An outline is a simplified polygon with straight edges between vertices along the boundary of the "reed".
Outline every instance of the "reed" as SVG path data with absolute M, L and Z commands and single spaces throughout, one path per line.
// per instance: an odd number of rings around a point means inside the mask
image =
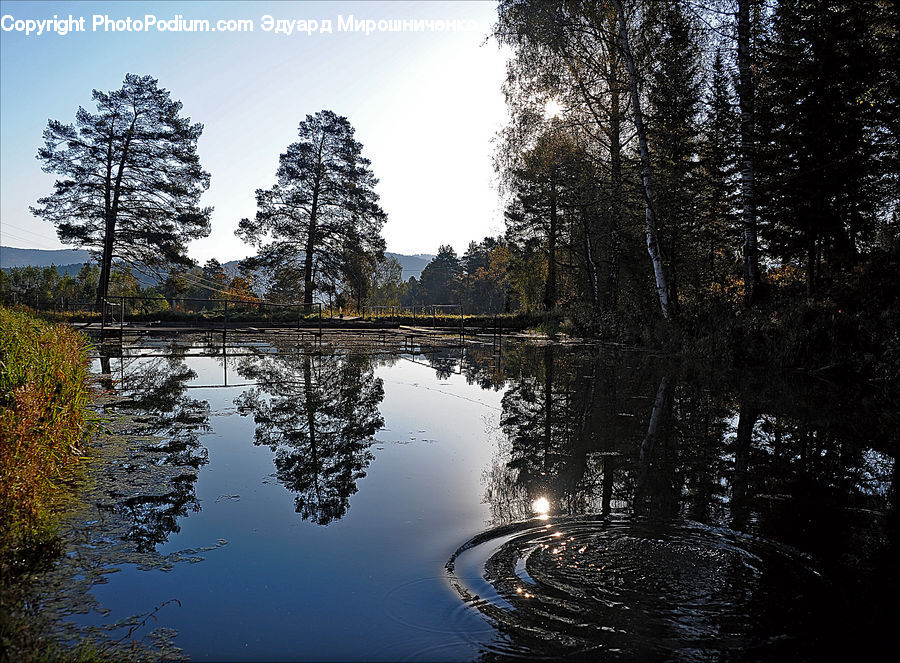
M 91 408 L 92 392 L 87 354 L 88 342 L 84 336 L 63 325 L 51 324 L 28 313 L 0 307 L 0 478 L 0 549 L 5 554 L 41 544 L 52 538 L 60 500 L 68 494 L 82 460 L 81 443 L 99 426 L 99 418 Z

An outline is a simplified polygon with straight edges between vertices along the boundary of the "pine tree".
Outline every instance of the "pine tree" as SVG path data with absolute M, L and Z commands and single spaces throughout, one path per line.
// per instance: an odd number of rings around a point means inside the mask
M 92 91 L 98 112 L 92 114 L 79 106 L 73 126 L 50 120 L 43 136 L 45 144 L 36 157 L 43 162 L 43 171 L 60 175 L 51 195 L 41 198 L 31 212 L 56 225 L 59 238 L 64 243 L 89 249 L 100 258 L 101 270 L 96 299 L 98 306 L 106 296 L 114 260 L 156 268 L 171 264 L 191 265 L 185 251 L 188 241 L 208 235 L 211 208 L 199 208 L 199 198 L 209 185 L 209 175 L 201 168 L 196 148 L 203 126 L 180 116 L 182 104 L 171 99 L 168 91 L 159 87 L 153 77 L 127 74 L 121 89 L 107 93 Z
M 655 44 L 647 89 L 647 138 L 651 148 L 656 188 L 656 204 L 661 250 L 668 274 L 669 300 L 678 303 L 680 279 L 697 288 L 698 263 L 702 258 L 695 253 L 698 247 L 697 198 L 698 163 L 696 159 L 699 135 L 699 111 L 701 96 L 700 57 L 697 30 L 690 22 L 680 1 L 656 4 L 657 11 L 645 16 L 643 31 Z
M 806 0 L 782 0 L 774 11 L 772 33 L 766 45 L 763 91 L 766 111 L 762 115 L 766 225 L 765 234 L 772 251 L 784 261 L 802 261 L 805 265 L 808 292 L 813 293 L 827 266 L 834 273 L 853 265 L 860 248 L 870 244 L 888 200 L 879 182 L 887 175 L 883 168 L 884 154 L 878 138 L 885 130 L 870 99 L 881 73 L 877 51 L 870 36 L 873 22 L 872 8 L 866 3 L 832 0 L 823 3 Z
M 698 265 L 704 283 L 722 288 L 731 273 L 740 250 L 742 232 L 737 215 L 738 193 L 738 128 L 739 120 L 735 107 L 733 91 L 723 49 L 719 46 L 715 52 L 705 99 L 706 113 L 702 124 L 699 152 L 700 179 L 698 192 L 699 206 L 698 248 L 706 255 L 707 261 Z
M 756 113 L 757 103 L 756 82 L 753 65 L 756 54 L 753 37 L 754 32 L 753 16 L 760 13 L 751 11 L 752 0 L 738 0 L 737 23 L 737 54 L 738 72 L 737 89 L 740 112 L 740 154 L 743 252 L 744 268 L 745 303 L 752 306 L 756 301 L 761 283 L 759 263 L 757 210 L 757 120 Z
M 354 139 L 354 130 L 347 118 L 326 110 L 308 116 L 299 126 L 300 141 L 290 144 L 280 158 L 276 184 L 272 188 L 256 190 L 258 210 L 254 219 L 241 219 L 236 235 L 258 248 L 258 254 L 247 264 L 272 269 L 302 269 L 304 304 L 312 305 L 317 275 L 324 281 L 342 278 L 359 293 L 370 272 L 364 268 L 383 258 L 385 244 L 380 232 L 387 217 L 378 204 L 378 195 L 374 189 L 377 181 L 370 167 L 371 162 L 362 155 L 362 144 Z
M 451 245 L 441 245 L 438 253 L 423 270 L 419 282 L 419 286 L 424 292 L 424 304 L 454 304 L 459 302 L 459 279 L 461 272 L 459 260 Z

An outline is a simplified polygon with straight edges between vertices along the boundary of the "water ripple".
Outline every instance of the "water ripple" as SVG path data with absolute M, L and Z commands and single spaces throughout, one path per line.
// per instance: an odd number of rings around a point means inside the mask
M 461 546 L 446 564 L 447 579 L 468 607 L 481 611 L 506 637 L 503 647 L 488 646 L 489 651 L 506 656 L 589 658 L 602 651 L 606 656 L 645 659 L 712 660 L 745 659 L 775 651 L 783 655 L 795 637 L 762 606 L 813 594 L 822 581 L 806 558 L 791 548 L 728 530 L 692 523 L 670 524 L 611 520 L 597 515 L 515 523 L 479 534 Z

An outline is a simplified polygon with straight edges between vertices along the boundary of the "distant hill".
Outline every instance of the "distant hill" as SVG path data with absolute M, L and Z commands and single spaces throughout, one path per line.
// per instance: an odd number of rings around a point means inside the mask
M 83 250 L 54 250 L 28 249 L 0 246 L 0 268 L 6 269 L 31 265 L 42 267 L 54 265 L 63 273 L 76 274 L 84 262 L 90 261 L 90 254 Z M 403 270 L 402 277 L 405 282 L 414 276 L 417 280 L 421 277 L 421 272 L 434 256 L 430 254 L 408 255 L 386 252 L 386 257 L 393 257 L 399 261 Z M 236 270 L 237 260 L 225 262 L 224 266 L 232 271 Z M 148 278 L 137 275 L 140 282 L 146 282 Z
M 29 265 L 43 267 L 54 265 L 59 267 L 77 264 L 79 268 L 85 262 L 90 260 L 89 251 L 68 249 L 54 250 L 30 249 L 24 249 L 4 246 L 0 246 L 0 268 L 7 268 L 29 266 Z
M 432 260 L 434 256 L 430 254 L 422 254 L 408 255 L 386 252 L 385 256 L 389 258 L 392 257 L 399 261 L 403 270 L 402 275 L 403 281 L 408 281 L 410 277 L 414 277 L 418 280 L 420 279 L 422 270 Z
M 56 265 L 56 269 L 61 276 L 67 274 L 73 277 L 77 276 L 84 264 L 83 261 L 79 263 L 74 263 L 66 265 Z

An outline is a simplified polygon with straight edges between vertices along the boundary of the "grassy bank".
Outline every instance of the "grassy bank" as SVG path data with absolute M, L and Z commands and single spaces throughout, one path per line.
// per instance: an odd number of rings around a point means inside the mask
M 0 562 L 5 568 L 14 558 L 21 559 L 25 550 L 43 545 L 53 538 L 57 510 L 60 500 L 68 494 L 81 460 L 81 443 L 97 425 L 98 419 L 90 408 L 92 400 L 86 338 L 65 326 L 48 323 L 30 314 L 0 307 L 0 438 L 2 442 L 0 457 Z

